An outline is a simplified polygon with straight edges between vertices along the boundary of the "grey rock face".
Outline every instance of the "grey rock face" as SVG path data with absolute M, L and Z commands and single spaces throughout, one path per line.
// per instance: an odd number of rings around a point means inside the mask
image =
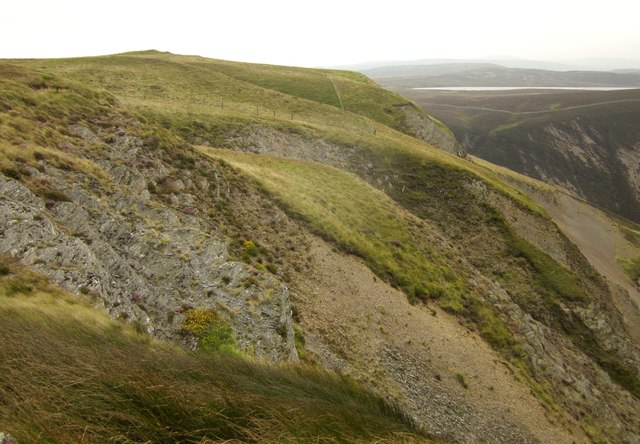
M 96 305 L 108 311 L 112 317 L 123 320 L 155 336 L 196 348 L 199 340 L 184 329 L 183 323 L 189 310 L 212 310 L 233 329 L 239 347 L 246 352 L 272 361 L 297 360 L 288 289 L 276 276 L 243 263 L 231 260 L 227 248 L 229 240 L 213 231 L 201 209 L 208 204 L 200 197 L 186 193 L 188 179 L 175 178 L 182 186 L 172 185 L 173 194 L 164 200 L 153 198 L 147 189 L 148 178 L 167 175 L 167 165 L 152 166 L 142 174 L 127 159 L 137 155 L 135 139 L 128 138 L 112 144 L 100 162 L 115 187 L 83 188 L 80 173 L 60 170 L 47 166 L 43 173 L 34 170 L 34 180 L 45 180 L 51 187 L 64 192 L 70 201 L 47 201 L 16 180 L 0 175 L 0 253 L 20 258 L 24 263 L 41 272 L 72 293 L 92 296 Z M 91 142 L 99 137 L 86 128 L 73 130 Z
M 551 382 L 556 391 L 556 397 L 572 415 L 586 417 L 594 424 L 609 424 L 612 428 L 611 433 L 623 442 L 640 442 L 637 427 L 638 423 L 634 416 L 640 407 L 637 398 L 619 387 L 604 370 L 583 353 L 575 348 L 570 340 L 534 319 L 513 301 L 504 289 L 489 280 L 481 278 L 471 284 L 475 286 L 481 283 L 492 290 L 486 293 L 489 303 L 502 307 L 502 316 L 505 321 L 521 333 L 523 350 L 527 353 L 529 363 L 534 373 Z M 581 313 L 586 323 L 599 317 L 604 320 L 605 315 L 598 315 L 594 304 Z M 623 339 L 609 331 L 609 339 L 612 349 L 627 344 Z M 606 335 L 607 328 L 602 324 L 602 330 L 595 329 L 599 334 Z M 628 357 L 633 356 L 633 351 L 628 350 Z
M 287 133 L 270 128 L 254 125 L 244 130 L 239 134 L 231 134 L 223 141 L 224 145 L 254 153 L 275 155 L 285 157 L 303 159 L 327 164 L 342 168 L 348 167 L 349 148 L 316 138 L 312 139 L 291 133 Z
M 419 139 L 424 141 L 443 150 L 464 158 L 467 154 L 463 147 L 456 139 L 453 133 L 437 122 L 432 118 L 421 113 L 410 105 L 404 105 L 399 108 L 404 112 L 405 118 L 405 124 L 408 128 L 409 132 Z

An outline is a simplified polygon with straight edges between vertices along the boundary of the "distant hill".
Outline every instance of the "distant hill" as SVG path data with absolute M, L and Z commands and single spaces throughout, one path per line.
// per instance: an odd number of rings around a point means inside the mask
M 361 70 L 362 73 L 379 81 L 382 79 L 392 78 L 390 79 L 409 77 L 411 78 L 425 76 L 424 77 L 457 74 L 480 69 L 498 69 L 502 68 L 498 65 L 487 63 L 441 63 L 443 64 L 413 65 L 408 65 L 386 66 Z
M 455 64 L 391 66 L 368 69 L 361 71 L 365 74 L 373 78 L 386 87 L 397 90 L 421 87 L 474 86 L 522 86 L 541 87 L 545 86 L 554 87 L 572 86 L 593 87 L 603 86 L 618 87 L 640 87 L 640 72 L 636 71 L 615 72 L 597 71 L 557 71 L 534 69 L 508 68 L 492 64 L 463 63 Z
M 612 72 L 619 73 L 635 74 L 640 73 L 640 69 L 617 69 L 612 71 Z
M 562 71 L 583 70 L 606 71 L 621 69 L 640 69 L 640 59 L 604 58 L 588 58 L 556 61 L 530 60 L 507 56 L 490 56 L 486 57 L 469 59 L 455 59 L 443 58 L 412 60 L 375 61 L 337 67 L 336 68 L 360 71 L 382 67 L 397 66 L 433 65 L 446 64 L 481 64 L 485 63 L 497 65 L 510 68 L 531 69 Z

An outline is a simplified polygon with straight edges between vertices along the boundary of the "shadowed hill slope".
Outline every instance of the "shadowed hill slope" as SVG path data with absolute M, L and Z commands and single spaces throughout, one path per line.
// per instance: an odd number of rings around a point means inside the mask
M 568 189 L 597 207 L 611 211 L 636 222 L 640 221 L 640 133 L 637 123 L 640 118 L 640 90 L 614 91 L 586 91 L 454 92 L 417 91 L 406 89 L 403 93 L 420 104 L 449 125 L 470 153 L 530 176 Z

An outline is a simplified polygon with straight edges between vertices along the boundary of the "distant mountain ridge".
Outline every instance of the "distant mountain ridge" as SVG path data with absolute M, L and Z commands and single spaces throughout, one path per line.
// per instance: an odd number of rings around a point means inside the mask
M 389 66 L 404 66 L 452 64 L 469 64 L 488 63 L 510 68 L 533 69 L 538 69 L 560 71 L 582 70 L 605 71 L 635 69 L 640 69 L 640 59 L 606 58 L 608 57 L 590 58 L 556 61 L 530 60 L 501 55 L 487 57 L 463 59 L 441 58 L 410 60 L 375 61 L 349 65 L 337 66 L 335 68 L 360 71 Z
M 485 63 L 453 63 L 451 64 L 390 66 L 361 70 L 362 73 L 375 79 L 388 88 L 399 89 L 422 87 L 467 86 L 503 86 L 560 87 L 564 86 L 605 87 L 640 87 L 640 71 L 632 70 L 621 72 L 599 71 L 557 71 L 537 69 L 509 68 L 495 64 Z

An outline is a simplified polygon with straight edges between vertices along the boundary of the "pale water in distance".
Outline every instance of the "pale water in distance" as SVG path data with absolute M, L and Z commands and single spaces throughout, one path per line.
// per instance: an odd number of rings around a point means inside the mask
M 500 87 L 466 86 L 461 86 L 457 87 L 453 86 L 451 87 L 418 87 L 412 89 L 419 90 L 432 90 L 455 91 L 497 91 L 520 90 L 576 90 L 599 91 L 608 91 L 625 90 L 640 89 L 640 87 L 560 87 L 532 87 L 528 86 L 506 87 L 498 86 Z

